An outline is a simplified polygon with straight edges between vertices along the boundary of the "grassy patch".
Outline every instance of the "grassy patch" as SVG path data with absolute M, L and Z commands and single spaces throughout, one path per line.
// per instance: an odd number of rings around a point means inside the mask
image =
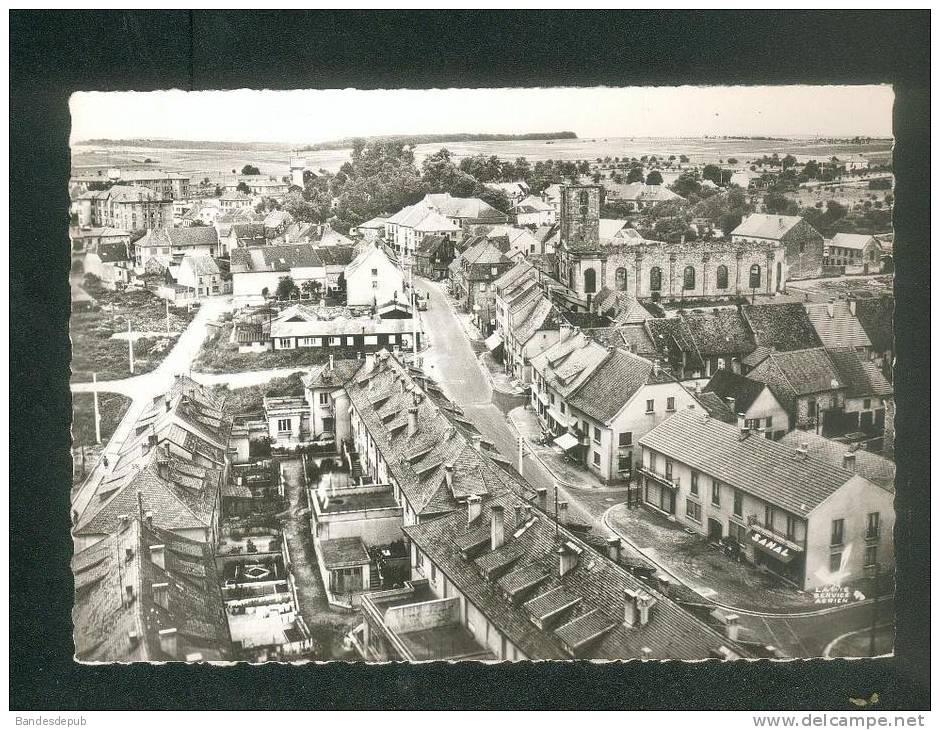
M 73 393 L 72 398 L 72 434 L 74 447 L 89 446 L 95 444 L 93 393 Z M 102 445 L 106 444 L 129 407 L 131 400 L 125 396 L 113 393 L 99 393 L 99 408 L 101 423 Z
M 110 339 L 113 333 L 126 331 L 129 320 L 134 331 L 163 333 L 166 328 L 166 315 L 165 302 L 148 291 L 112 292 L 92 285 L 88 292 L 99 301 L 101 308 L 93 312 L 74 312 L 70 319 L 70 332 L 72 343 L 72 381 L 91 381 L 92 372 L 97 372 L 99 379 L 116 379 L 130 376 L 127 341 Z M 177 334 L 161 335 L 142 337 L 134 343 L 135 375 L 150 372 L 160 364 L 177 339 Z M 193 320 L 194 312 L 170 308 L 170 330 L 175 333 L 183 330 Z
M 237 346 L 230 342 L 233 324 L 228 322 L 207 337 L 192 365 L 194 371 L 210 373 L 238 372 L 313 365 L 327 362 L 331 354 L 336 358 L 355 358 L 358 354 L 356 348 L 301 348 L 289 350 L 274 350 L 240 353 Z

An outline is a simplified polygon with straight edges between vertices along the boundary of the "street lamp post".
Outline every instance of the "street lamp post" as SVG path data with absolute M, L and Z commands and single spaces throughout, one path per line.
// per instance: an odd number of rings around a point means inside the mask
M 866 566 L 865 570 L 871 582 L 871 590 L 872 606 L 869 639 L 869 656 L 873 658 L 876 654 L 876 630 L 878 615 L 878 603 L 877 603 L 880 578 L 880 564 L 876 563 L 871 566 Z

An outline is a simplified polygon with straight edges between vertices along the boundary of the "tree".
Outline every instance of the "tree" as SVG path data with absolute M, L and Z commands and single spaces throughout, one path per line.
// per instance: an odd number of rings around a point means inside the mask
M 672 191 L 681 196 L 687 198 L 691 195 L 696 195 L 700 193 L 701 189 L 701 185 L 698 179 L 696 171 L 686 171 L 679 175 L 675 181 L 671 186 Z
M 869 181 L 868 186 L 869 190 L 890 190 L 892 187 L 892 181 L 888 178 L 877 178 Z
M 683 154 L 679 156 L 679 159 L 680 163 L 688 163 L 689 161 L 689 157 Z
M 784 170 L 788 170 L 796 164 L 797 160 L 793 155 L 787 154 L 782 160 L 782 166 Z
M 644 172 L 642 166 L 635 166 L 630 169 L 627 174 L 626 181 L 628 185 L 635 182 L 644 182 Z
M 236 185 L 236 191 L 246 194 L 250 194 L 250 189 L 247 184 L 243 180 Z
M 316 280 L 308 280 L 303 282 L 301 289 L 303 294 L 307 295 L 307 298 L 316 299 L 322 287 L 321 282 Z
M 797 202 L 777 192 L 770 192 L 765 195 L 763 202 L 766 212 L 770 214 L 797 215 L 799 209 Z
M 738 164 L 739 160 L 736 158 L 730 157 L 732 158 L 728 158 L 727 163 L 733 165 L 734 165 Z
M 280 279 L 276 288 L 275 295 L 278 300 L 288 300 L 297 295 L 299 291 L 291 276 L 285 276 Z
M 716 185 L 721 183 L 721 170 L 717 165 L 711 164 L 704 165 L 702 172 L 702 178 L 714 182 Z
M 657 170 L 652 170 L 647 176 L 645 181 L 647 185 L 661 185 L 663 182 L 663 178 L 661 173 Z
M 241 173 L 243 175 L 259 175 L 260 171 L 258 167 L 248 164 L 247 164 L 242 168 Z

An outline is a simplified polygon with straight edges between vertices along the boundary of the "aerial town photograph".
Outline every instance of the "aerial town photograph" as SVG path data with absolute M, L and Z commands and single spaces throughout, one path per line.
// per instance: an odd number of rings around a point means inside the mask
M 80 92 L 71 99 L 70 238 L 72 446 L 71 521 L 75 660 L 82 663 L 142 662 L 652 660 L 855 658 L 891 655 L 894 648 L 894 315 L 892 91 L 890 85 L 339 91 Z

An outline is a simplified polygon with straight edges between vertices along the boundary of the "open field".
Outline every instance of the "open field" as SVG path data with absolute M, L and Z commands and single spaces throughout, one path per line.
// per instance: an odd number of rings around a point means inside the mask
M 127 340 L 110 338 L 115 332 L 126 332 L 128 320 L 133 330 L 141 332 L 164 332 L 166 328 L 166 311 L 164 302 L 148 291 L 114 292 L 93 287 L 88 291 L 101 305 L 101 309 L 91 312 L 73 312 L 70 319 L 70 332 L 72 348 L 72 382 L 91 381 L 93 372 L 97 372 L 99 380 L 117 379 L 130 376 Z M 134 342 L 135 374 L 150 372 L 157 367 L 172 347 L 178 335 L 192 320 L 195 313 L 170 309 L 170 334 L 139 338 Z
M 74 447 L 91 446 L 95 443 L 93 393 L 73 393 L 72 398 L 72 438 Z M 101 428 L 102 446 L 106 445 L 130 405 L 130 399 L 120 394 L 103 392 L 99 396 L 99 408 Z
M 812 139 L 770 140 L 744 139 L 611 137 L 545 141 L 533 140 L 433 143 L 416 145 L 415 156 L 418 165 L 427 156 L 446 146 L 456 159 L 479 154 L 513 160 L 521 156 L 533 161 L 552 159 L 567 160 L 624 157 L 687 155 L 692 163 L 701 164 L 734 158 L 742 162 L 770 154 L 818 155 L 820 159 L 849 154 L 861 154 L 880 164 L 890 158 L 892 142 L 883 140 L 865 144 L 841 144 L 819 143 Z M 73 171 L 92 172 L 110 167 L 132 167 L 136 169 L 161 169 L 188 173 L 197 180 L 207 177 L 215 179 L 241 169 L 245 164 L 254 164 L 264 174 L 280 177 L 289 173 L 289 145 L 281 149 L 260 148 L 254 152 L 240 149 L 158 148 L 109 146 L 77 146 L 72 149 Z M 334 172 L 349 158 L 350 149 L 304 152 L 309 167 Z

